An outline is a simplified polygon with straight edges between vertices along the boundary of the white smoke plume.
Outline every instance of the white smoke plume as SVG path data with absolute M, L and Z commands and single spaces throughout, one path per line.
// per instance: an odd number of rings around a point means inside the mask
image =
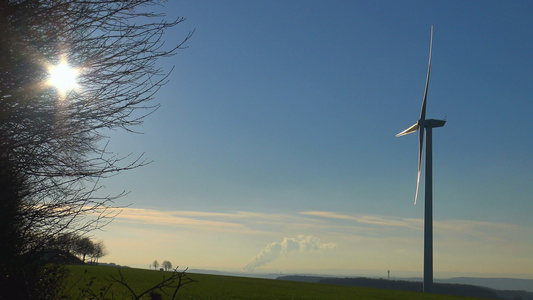
M 317 237 L 311 236 L 299 235 L 294 238 L 285 237 L 282 242 L 274 242 L 268 245 L 249 263 L 244 268 L 245 271 L 250 272 L 256 268 L 266 264 L 290 252 L 294 252 L 319 251 L 328 249 L 332 249 L 337 246 L 332 243 L 321 243 Z

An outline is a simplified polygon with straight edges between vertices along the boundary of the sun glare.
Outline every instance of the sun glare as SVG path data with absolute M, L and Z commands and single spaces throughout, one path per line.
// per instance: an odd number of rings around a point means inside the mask
M 56 88 L 61 95 L 65 95 L 69 91 L 75 89 L 77 86 L 77 82 L 78 70 L 70 66 L 66 61 L 62 60 L 58 65 L 52 66 L 49 69 L 49 78 L 48 82 L 50 86 Z

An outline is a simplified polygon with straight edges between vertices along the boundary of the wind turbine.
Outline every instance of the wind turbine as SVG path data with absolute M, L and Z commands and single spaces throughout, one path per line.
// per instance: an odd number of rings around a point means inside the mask
M 428 68 L 424 96 L 422 104 L 420 119 L 413 125 L 395 136 L 398 137 L 419 131 L 418 171 L 414 205 L 416 205 L 418 194 L 420 178 L 424 141 L 424 132 L 426 136 L 426 145 L 425 180 L 425 197 L 424 228 L 424 274 L 423 291 L 431 293 L 433 289 L 433 232 L 432 219 L 433 215 L 432 208 L 432 128 L 445 126 L 446 120 L 426 119 L 426 109 L 427 97 L 430 73 L 433 33 L 433 25 L 431 28 L 431 35 L 429 57 Z

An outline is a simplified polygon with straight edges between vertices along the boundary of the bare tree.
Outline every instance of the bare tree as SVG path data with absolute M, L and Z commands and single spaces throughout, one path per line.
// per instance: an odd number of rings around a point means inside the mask
M 171 268 L 172 270 L 172 263 L 170 261 L 166 260 L 162 262 L 162 266 L 165 270 L 166 271 L 170 270 Z
M 152 264 L 152 265 L 154 268 L 154 269 L 158 270 L 157 269 L 159 266 L 159 264 L 157 260 L 154 260 Z
M 98 264 L 99 259 L 104 256 L 107 255 L 107 251 L 103 241 L 99 241 L 93 244 L 94 245 L 92 253 L 90 253 L 91 258 L 93 263 Z
M 175 54 L 190 37 L 191 33 L 185 35 L 182 41 L 167 48 L 163 41 L 163 34 L 169 29 L 183 22 L 184 17 L 168 22 L 159 14 L 149 12 L 149 5 L 160 4 L 158 0 L 67 0 L 63 1 L 29 0 L 7 0 L 0 3 L 0 107 L 0 240 L 0 269 L 3 273 L 0 283 L 10 287 L 14 281 L 29 282 L 14 275 L 22 262 L 39 261 L 34 257 L 42 249 L 58 241 L 57 237 L 68 232 L 83 233 L 102 227 L 117 214 L 112 211 L 113 201 L 124 194 L 103 196 L 97 196 L 95 192 L 101 189 L 101 179 L 148 163 L 142 156 L 118 155 L 107 150 L 106 130 L 122 130 L 131 132 L 150 114 L 160 106 L 151 102 L 159 88 L 166 83 L 168 72 L 157 67 L 156 62 L 161 58 Z M 48 84 L 48 69 L 63 60 L 78 70 L 78 88 L 70 91 L 59 91 Z M 35 295 L 24 295 L 16 298 L 30 298 Z
M 95 250 L 95 244 L 87 237 L 82 237 L 78 239 L 77 239 L 74 244 L 74 253 L 82 256 L 82 261 L 85 262 L 85 259 L 87 255 L 91 255 Z

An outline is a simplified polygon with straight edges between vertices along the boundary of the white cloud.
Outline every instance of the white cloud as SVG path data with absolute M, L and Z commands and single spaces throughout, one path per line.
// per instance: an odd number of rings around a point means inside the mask
M 337 246 L 332 243 L 321 243 L 317 237 L 308 235 L 299 235 L 294 238 L 285 237 L 282 242 L 274 242 L 269 244 L 244 267 L 244 270 L 250 272 L 256 268 L 271 262 L 280 257 L 286 255 L 290 252 L 294 252 L 299 251 L 299 252 L 318 251 L 326 250 L 335 248 Z

